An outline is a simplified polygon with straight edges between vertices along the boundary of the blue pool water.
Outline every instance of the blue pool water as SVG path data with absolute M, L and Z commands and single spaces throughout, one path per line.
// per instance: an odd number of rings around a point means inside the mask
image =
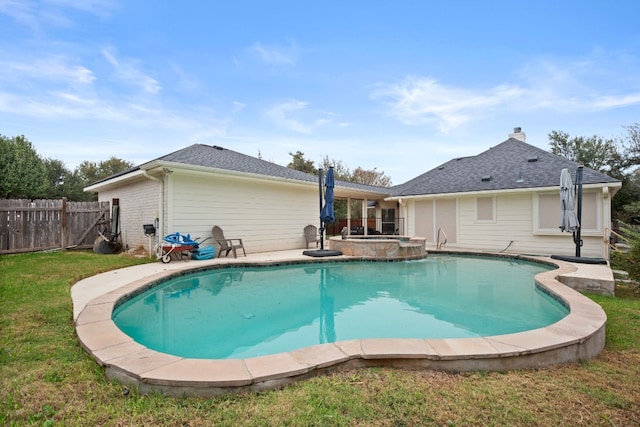
M 277 353 L 324 343 L 354 339 L 379 338 L 460 338 L 498 335 L 540 328 L 556 322 L 568 314 L 568 309 L 535 287 L 533 275 L 549 269 L 543 265 L 512 259 L 435 255 L 422 260 L 399 262 L 346 262 L 302 264 L 271 267 L 225 268 L 173 278 L 133 298 L 115 308 L 112 318 L 118 327 L 142 345 L 158 351 L 184 357 L 216 359 L 244 358 Z

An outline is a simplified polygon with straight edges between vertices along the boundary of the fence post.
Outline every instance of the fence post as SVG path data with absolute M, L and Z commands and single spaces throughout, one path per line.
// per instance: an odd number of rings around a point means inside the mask
M 67 245 L 67 198 L 63 196 L 62 200 L 61 215 L 61 249 L 66 251 Z

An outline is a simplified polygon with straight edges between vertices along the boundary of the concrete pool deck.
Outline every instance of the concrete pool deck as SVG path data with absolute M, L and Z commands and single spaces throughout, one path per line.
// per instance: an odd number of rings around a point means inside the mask
M 539 273 L 535 282 L 545 291 L 570 308 L 570 314 L 548 327 L 524 332 L 489 337 L 458 339 L 370 339 L 343 341 L 309 347 L 289 352 L 246 359 L 190 359 L 157 352 L 140 345 L 120 330 L 111 319 L 114 306 L 121 297 L 168 276 L 191 270 L 198 270 L 217 265 L 243 265 L 303 261 L 310 262 L 331 262 L 331 259 L 318 260 L 302 255 L 302 249 L 288 251 L 250 254 L 246 257 L 183 262 L 177 260 L 167 264 L 158 262 L 102 273 L 76 283 L 71 290 L 76 331 L 83 348 L 105 367 L 106 375 L 145 393 L 154 391 L 176 396 L 192 395 L 209 396 L 233 392 L 257 391 L 277 388 L 292 382 L 331 371 L 369 366 L 388 366 L 412 369 L 427 369 L 456 372 L 478 370 L 497 370 L 528 369 L 594 358 L 603 350 L 605 341 L 606 315 L 600 306 L 563 283 L 590 282 L 613 279 L 609 266 L 576 264 L 543 257 L 519 257 L 557 265 L 557 269 Z

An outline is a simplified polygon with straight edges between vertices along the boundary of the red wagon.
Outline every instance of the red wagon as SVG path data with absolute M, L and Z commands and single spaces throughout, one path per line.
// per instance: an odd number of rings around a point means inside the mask
M 185 261 L 189 261 L 193 252 L 197 251 L 201 242 L 191 239 L 189 234 L 185 235 L 178 233 L 175 233 L 165 236 L 163 241 L 158 243 L 155 248 L 156 252 L 156 257 L 164 263 L 169 263 L 173 259 Z
M 157 245 L 156 252 L 157 259 L 161 260 L 163 263 L 167 263 L 171 262 L 172 258 L 178 260 L 189 261 L 191 257 L 191 252 L 198 247 L 195 245 L 188 245 L 184 244 L 162 242 Z

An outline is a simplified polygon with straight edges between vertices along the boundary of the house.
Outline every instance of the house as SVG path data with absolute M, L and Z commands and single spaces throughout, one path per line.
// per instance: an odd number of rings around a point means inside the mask
M 525 143 L 525 134 L 517 128 L 506 141 L 476 156 L 453 159 L 403 184 L 387 188 L 337 181 L 335 191 L 336 202 L 347 201 L 347 218 L 342 222 L 348 229 L 426 237 L 428 245 L 435 246 L 446 238 L 447 247 L 512 253 L 573 255 L 575 248 L 571 234 L 560 232 L 559 179 L 562 168 L 569 168 L 574 174 L 578 164 Z M 156 237 L 175 232 L 188 233 L 193 237 L 210 238 L 212 225 L 221 225 L 227 238 L 242 237 L 247 253 L 302 248 L 305 244 L 302 231 L 307 224 L 319 224 L 319 181 L 318 177 L 220 147 L 195 144 L 90 185 L 84 190 L 97 192 L 100 201 L 119 199 L 123 242 L 130 247 L 149 244 L 142 225 L 155 224 L 158 230 Z M 621 187 L 621 182 L 594 170 L 583 168 L 582 256 L 606 257 L 611 218 L 611 199 Z M 360 206 L 359 212 L 370 212 L 352 220 L 351 206 Z
M 563 168 L 570 169 L 575 184 L 575 173 L 579 164 L 525 143 L 526 135 L 517 127 L 506 141 L 476 156 L 453 159 L 403 184 L 393 188 L 391 196 L 386 200 L 397 200 L 400 206 L 400 215 L 407 218 L 407 234 L 426 237 L 428 242 L 436 243 L 446 238 L 448 247 L 525 254 L 552 254 L 573 255 L 575 251 L 572 235 L 560 231 L 559 177 Z M 583 187 L 581 235 L 583 243 L 580 255 L 588 257 L 607 257 L 609 236 L 611 225 L 611 200 L 621 187 L 621 182 L 595 170 L 583 168 Z
M 89 186 L 84 190 L 97 192 L 99 200 L 109 201 L 119 199 L 122 242 L 130 248 L 149 245 L 144 232 L 143 224 L 156 224 L 156 238 L 173 232 L 189 233 L 192 238 L 210 238 L 212 226 L 217 225 L 223 229 L 227 238 L 242 238 L 247 253 L 304 248 L 303 228 L 309 224 L 319 224 L 319 177 L 285 167 L 221 147 L 195 144 L 118 174 Z M 338 181 L 337 197 L 366 200 L 373 199 L 381 200 L 389 194 L 385 188 Z

